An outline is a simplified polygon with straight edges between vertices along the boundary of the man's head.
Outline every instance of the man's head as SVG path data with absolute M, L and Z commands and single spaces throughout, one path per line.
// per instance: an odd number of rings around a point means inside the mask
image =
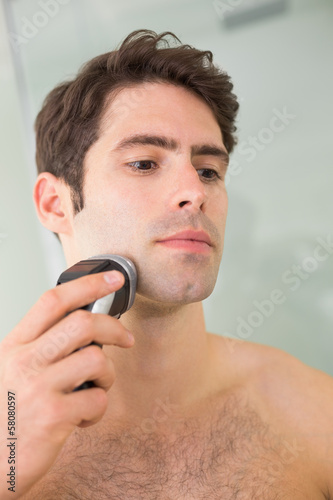
M 167 33 L 157 36 L 154 32 L 140 31 L 128 36 L 118 50 L 95 58 L 84 66 L 75 80 L 62 84 L 49 94 L 36 121 L 38 178 L 35 189 L 35 201 L 40 219 L 45 226 L 60 236 L 69 264 L 97 253 L 118 253 L 131 258 L 138 268 L 142 294 L 163 302 L 200 300 L 212 292 L 222 254 L 227 205 L 224 177 L 228 155 L 234 148 L 235 119 L 238 108 L 229 77 L 212 64 L 212 54 L 186 46 L 169 47 L 167 43 Z M 204 230 L 211 238 L 210 248 L 178 248 L 160 241 L 182 230 Z M 150 277 L 146 283 L 142 276 Z

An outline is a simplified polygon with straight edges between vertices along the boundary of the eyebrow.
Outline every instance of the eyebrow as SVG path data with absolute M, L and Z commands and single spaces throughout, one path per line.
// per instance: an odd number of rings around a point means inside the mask
M 180 144 L 174 139 L 163 136 L 140 134 L 136 134 L 123 139 L 117 144 L 113 150 L 113 152 L 122 151 L 138 145 L 151 145 L 172 151 L 176 151 L 180 149 Z M 219 158 L 227 164 L 229 163 L 229 155 L 224 149 L 212 144 L 203 144 L 199 145 L 193 145 L 191 148 L 191 154 L 194 156 L 214 156 Z

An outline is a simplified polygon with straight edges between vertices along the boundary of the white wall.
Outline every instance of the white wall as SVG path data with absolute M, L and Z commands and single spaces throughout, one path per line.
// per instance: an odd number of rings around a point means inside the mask
M 18 94 L 7 35 L 2 4 L 0 4 L 0 108 L 1 112 L 0 127 L 0 275 L 0 300 L 1 322 L 0 338 L 5 336 L 33 304 L 49 284 L 49 272 L 41 240 L 40 226 L 35 214 L 32 198 L 32 180 L 29 167 L 29 146 L 26 141 L 27 136 Z
M 32 158 L 31 129 L 34 117 L 44 96 L 59 81 L 73 75 L 81 64 L 94 55 L 112 49 L 133 29 L 148 28 L 158 31 L 173 30 L 183 41 L 213 52 L 217 62 L 232 75 L 241 103 L 239 126 L 240 143 L 234 154 L 228 191 L 230 204 L 223 261 L 215 292 L 205 303 L 208 329 L 218 333 L 276 346 L 288 351 L 304 361 L 333 375 L 332 353 L 333 349 L 333 255 L 329 253 L 320 261 L 314 257 L 320 239 L 333 238 L 332 218 L 333 214 L 332 123 L 333 102 L 331 92 L 333 85 L 333 69 L 331 65 L 333 4 L 330 0 L 293 0 L 287 13 L 229 31 L 225 29 L 212 3 L 201 0 L 135 1 L 69 0 L 19 49 L 25 82 L 21 81 L 21 96 L 29 103 L 23 116 L 14 81 L 13 68 L 10 61 L 6 28 L 1 29 L 1 125 L 4 129 L 1 135 L 1 207 L 0 232 L 9 235 L 0 242 L 1 272 L 2 336 L 21 317 L 44 289 L 53 285 L 63 262 L 56 240 L 38 229 L 30 194 L 34 170 Z M 35 0 L 17 0 L 13 2 L 17 33 L 22 33 L 23 17 L 31 21 L 42 8 Z M 283 304 L 273 306 L 260 318 L 257 304 L 270 298 L 278 288 Z M 284 110 L 290 116 L 284 123 L 273 118 Z M 240 329 L 241 322 L 257 321 L 260 326 Z M 301 266 L 302 277 L 296 282 L 294 266 Z M 258 146 L 250 152 L 250 137 L 256 138 Z

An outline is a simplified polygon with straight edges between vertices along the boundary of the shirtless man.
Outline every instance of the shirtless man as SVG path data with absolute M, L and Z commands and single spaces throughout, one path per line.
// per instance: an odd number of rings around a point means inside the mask
M 84 277 L 47 291 L 1 344 L 1 499 L 122 500 L 276 499 L 311 500 L 333 499 L 333 379 L 276 348 L 229 339 L 206 332 L 201 301 L 213 292 L 222 254 L 228 202 L 224 180 L 228 159 L 234 145 L 234 122 L 238 107 L 229 77 L 212 65 L 211 54 L 180 45 L 166 46 L 167 35 L 144 31 L 129 35 L 117 52 L 100 56 L 87 65 L 73 82 L 65 83 L 51 93 L 36 121 L 38 176 L 33 194 L 40 223 L 60 237 L 68 266 L 96 254 L 113 253 L 126 256 L 135 263 L 138 273 L 138 287 L 134 306 L 119 319 L 77 309 L 121 287 L 123 280 L 116 271 L 109 274 L 109 284 L 102 273 Z M 10 488 L 7 439 L 7 391 L 16 394 L 16 429 L 15 494 Z M 84 380 L 94 380 L 96 387 L 73 392 Z M 103 349 L 93 345 L 77 350 L 93 341 L 103 344 Z

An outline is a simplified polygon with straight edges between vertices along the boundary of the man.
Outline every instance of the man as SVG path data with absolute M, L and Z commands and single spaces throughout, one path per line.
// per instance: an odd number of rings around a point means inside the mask
M 251 343 L 231 340 L 206 332 L 201 301 L 213 291 L 222 255 L 228 203 L 224 180 L 229 157 L 234 145 L 235 119 L 238 107 L 229 77 L 213 65 L 211 53 L 180 45 L 171 47 L 167 43 L 168 32 L 160 35 L 144 30 L 130 34 L 117 51 L 98 57 L 85 66 L 74 81 L 63 84 L 49 94 L 36 121 L 38 175 L 33 196 L 41 223 L 60 237 L 68 266 L 95 254 L 114 253 L 130 258 L 138 270 L 138 286 L 134 306 L 119 319 L 76 309 L 122 287 L 124 281 L 117 272 L 93 275 L 72 281 L 45 293 L 1 345 L 1 378 L 3 395 L 9 390 L 17 399 L 17 439 L 15 495 L 2 480 L 1 498 L 46 499 L 173 499 L 303 499 L 320 500 L 333 498 L 333 380 L 327 375 L 311 368 L 278 349 Z M 96 387 L 80 391 L 72 391 L 86 380 L 93 380 Z M 7 453 L 1 454 L 2 479 L 8 474 Z M 2 412 L 2 429 L 6 429 L 7 405 Z M 105 346 L 89 345 L 93 340 Z

